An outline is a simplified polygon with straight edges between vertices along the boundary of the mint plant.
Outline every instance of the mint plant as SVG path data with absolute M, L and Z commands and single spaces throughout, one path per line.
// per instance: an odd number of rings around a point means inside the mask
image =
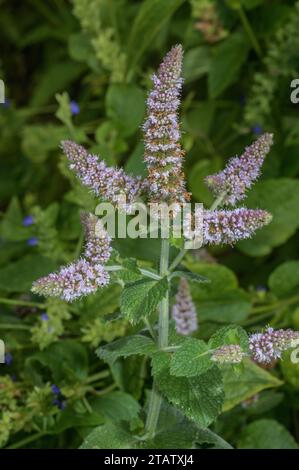
M 220 328 L 206 341 L 190 336 L 198 330 L 198 320 L 190 289 L 211 281 L 202 273 L 192 272 L 185 260 L 188 253 L 183 240 L 161 237 L 159 270 L 141 265 L 137 260 L 122 258 L 113 247 L 113 241 L 101 220 L 91 213 L 84 213 L 81 218 L 85 233 L 85 245 L 81 257 L 58 271 L 41 278 L 35 282 L 32 289 L 34 293 L 71 302 L 113 283 L 119 283 L 123 287 L 121 298 L 121 317 L 133 324 L 136 332 L 98 348 L 97 355 L 113 369 L 116 359 L 137 355 L 150 357 L 153 382 L 152 389 L 145 404 L 142 420 L 120 428 L 107 424 L 87 438 L 83 447 L 93 446 L 132 447 L 163 446 L 163 440 L 159 441 L 159 422 L 164 419 L 166 411 L 175 417 L 173 427 L 179 431 L 186 427 L 186 420 L 191 420 L 190 429 L 194 429 L 194 435 L 186 446 L 193 446 L 197 443 L 209 442 L 221 447 L 230 446 L 208 428 L 225 408 L 225 390 L 223 384 L 226 372 L 233 367 L 237 376 L 245 369 L 257 368 L 256 364 L 266 365 L 280 358 L 299 336 L 296 331 L 268 328 L 264 331 L 248 335 L 241 327 L 232 325 Z M 192 194 L 188 192 L 183 170 L 184 152 L 182 148 L 178 113 L 182 83 L 183 48 L 177 44 L 166 56 L 153 78 L 153 88 L 147 98 L 147 116 L 144 125 L 144 160 L 147 167 L 147 176 L 143 178 L 127 175 L 123 169 L 108 167 L 105 162 L 72 141 L 62 141 L 62 148 L 68 160 L 70 169 L 74 171 L 82 183 L 90 189 L 96 197 L 116 205 L 120 197 L 125 196 L 127 202 L 121 209 L 130 214 L 130 208 L 137 200 L 152 204 L 167 204 L 173 207 L 173 224 L 176 212 L 191 200 Z M 259 176 L 261 167 L 272 143 L 272 134 L 265 133 L 249 146 L 241 156 L 232 158 L 223 170 L 206 178 L 206 183 L 216 198 L 210 208 L 192 211 L 191 218 L 195 238 L 201 236 L 203 246 L 229 244 L 252 237 L 258 229 L 271 222 L 272 216 L 265 210 L 236 206 Z M 179 288 L 174 300 L 174 293 L 179 279 Z M 175 441 L 167 445 L 175 446 Z

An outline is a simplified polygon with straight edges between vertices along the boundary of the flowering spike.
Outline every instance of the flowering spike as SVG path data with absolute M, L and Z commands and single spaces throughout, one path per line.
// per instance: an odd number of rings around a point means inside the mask
M 208 210 L 204 210 L 203 215 L 203 243 L 206 244 L 216 245 L 223 244 L 233 244 L 238 241 L 244 239 L 249 238 L 254 234 L 256 230 L 269 223 L 272 219 L 271 214 L 266 211 L 259 209 L 238 208 L 234 210 L 221 210 L 217 211 Z
M 181 45 L 177 45 L 171 49 L 164 59 L 159 68 L 157 73 L 152 78 L 154 86 L 147 99 L 147 118 L 143 126 L 145 141 L 145 153 L 144 157 L 148 170 L 148 178 L 146 185 L 151 201 L 156 202 L 184 202 L 189 199 L 189 195 L 186 191 L 185 186 L 184 174 L 182 170 L 183 159 L 184 153 L 181 148 L 180 143 L 180 133 L 177 112 L 180 103 L 179 99 L 183 81 L 181 77 L 183 50 Z
M 86 242 L 84 253 L 84 257 L 73 263 L 68 266 L 62 267 L 59 272 L 50 274 L 38 280 L 33 284 L 32 291 L 41 295 L 59 297 L 67 301 L 71 301 L 96 291 L 98 287 L 102 287 L 108 284 L 110 278 L 103 266 L 109 259 L 111 254 L 110 238 L 102 226 L 100 220 L 92 214 L 88 213 L 81 213 L 81 221 L 85 228 Z
M 250 188 L 255 180 L 259 177 L 262 164 L 267 153 L 268 153 L 273 142 L 273 135 L 269 133 L 265 133 L 251 145 L 246 148 L 244 153 L 239 157 L 231 158 L 224 170 L 216 174 L 208 176 L 205 180 L 207 185 L 212 191 L 216 197 L 223 195 L 222 203 L 225 205 L 235 205 L 236 202 L 245 198 L 246 190 Z
M 189 286 L 187 281 L 183 278 L 180 279 L 179 288 L 176 297 L 176 302 L 173 307 L 172 312 L 172 316 L 175 322 L 176 330 L 178 334 L 184 335 L 188 335 L 197 330 L 198 329 L 196 309 L 191 296 Z
M 103 266 L 99 264 L 92 265 L 89 262 L 82 258 L 66 267 L 62 267 L 59 272 L 50 274 L 47 276 L 40 279 L 33 284 L 32 291 L 35 293 L 47 296 L 59 297 L 60 298 L 67 301 L 72 301 L 96 291 L 98 287 L 103 287 L 109 283 L 109 274 L 105 271 Z
M 94 215 L 90 213 L 81 213 L 81 222 L 84 227 L 85 231 L 86 245 L 85 243 L 84 257 L 92 264 L 105 264 L 109 259 L 112 251 L 111 244 L 111 238 L 103 227 L 101 221 Z
M 275 330 L 271 327 L 268 327 L 265 332 L 261 333 L 255 333 L 249 336 L 249 349 L 251 357 L 253 361 L 259 364 L 270 364 L 281 357 L 282 352 L 292 347 L 292 341 L 299 338 L 299 332 L 290 329 L 284 330 L 283 329 Z
M 71 141 L 62 141 L 62 148 L 70 163 L 70 169 L 74 170 L 83 184 L 88 187 L 98 196 L 100 196 L 107 201 L 113 203 L 117 203 L 118 199 L 121 195 L 125 195 L 128 203 L 132 203 L 137 197 L 141 189 L 141 179 L 129 176 L 120 168 L 108 167 L 104 161 L 99 161 L 97 156 L 89 153 L 81 146 Z
M 227 363 L 235 364 L 233 363 L 239 363 L 243 360 L 244 354 L 242 351 L 241 347 L 238 345 L 225 345 L 213 351 L 211 358 L 212 361 L 222 364 Z

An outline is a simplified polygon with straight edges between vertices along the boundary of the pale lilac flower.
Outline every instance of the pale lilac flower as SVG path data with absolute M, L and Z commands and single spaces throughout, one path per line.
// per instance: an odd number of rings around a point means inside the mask
M 84 227 L 85 231 L 85 238 L 86 240 L 84 252 L 84 258 L 92 264 L 105 264 L 109 259 L 111 255 L 112 250 L 111 243 L 111 239 L 107 232 L 103 227 L 100 220 L 94 215 L 90 213 L 81 213 L 81 222 Z
M 211 360 L 220 364 L 228 363 L 229 364 L 239 363 L 243 360 L 244 354 L 240 346 L 235 344 L 233 345 L 225 345 L 218 348 L 213 351 L 211 358 Z
M 246 190 L 250 188 L 260 175 L 260 169 L 264 161 L 266 154 L 268 153 L 273 142 L 273 135 L 268 133 L 264 134 L 251 145 L 246 148 L 244 153 L 239 157 L 231 158 L 224 170 L 216 174 L 208 176 L 205 180 L 207 185 L 216 197 L 223 195 L 222 204 L 227 205 L 235 205 L 237 201 L 241 200 L 245 198 Z
M 86 240 L 86 245 L 83 255 L 84 257 L 73 263 L 68 266 L 62 267 L 59 272 L 53 273 L 38 280 L 33 284 L 32 291 L 45 296 L 52 296 L 61 298 L 67 301 L 71 301 L 94 292 L 100 287 L 107 285 L 110 279 L 109 275 L 105 270 L 103 266 L 109 259 L 111 254 L 110 238 L 105 231 L 97 217 L 92 214 L 83 213 L 81 217 L 85 228 Z
M 109 282 L 109 275 L 105 270 L 103 266 L 99 264 L 92 265 L 87 261 L 82 258 L 76 262 L 61 268 L 58 272 L 50 274 L 38 280 L 33 284 L 32 291 L 35 293 L 48 296 L 58 297 L 69 302 L 95 292 L 100 287 L 106 286 Z
M 238 241 L 244 239 L 249 238 L 254 234 L 256 230 L 269 223 L 272 219 L 271 214 L 266 211 L 259 209 L 238 208 L 233 210 L 204 210 L 203 215 L 203 244 L 219 245 L 220 244 L 233 244 Z
M 117 203 L 121 195 L 125 195 L 128 203 L 132 203 L 137 197 L 141 190 L 141 178 L 129 176 L 120 168 L 108 167 L 104 161 L 99 161 L 98 156 L 89 153 L 81 146 L 71 141 L 62 141 L 62 148 L 70 163 L 69 168 L 74 170 L 83 184 L 91 189 L 96 195 L 101 197 L 105 200 L 112 203 Z
M 176 302 L 173 307 L 172 312 L 172 317 L 175 322 L 175 325 L 177 333 L 183 335 L 188 335 L 197 330 L 198 329 L 197 316 L 196 309 L 191 296 L 189 286 L 187 280 L 181 277 L 178 290 L 176 297 Z
M 250 355 L 254 362 L 261 364 L 269 364 L 281 357 L 282 352 L 288 349 L 292 346 L 292 341 L 299 338 L 299 332 L 290 329 L 284 330 L 283 329 L 275 330 L 271 327 L 268 327 L 264 332 L 260 333 L 255 333 L 249 336 L 249 349 Z
M 144 159 L 148 169 L 148 178 L 146 185 L 150 198 L 151 202 L 161 202 L 161 201 L 182 203 L 189 199 L 189 194 L 186 192 L 184 174 L 182 169 L 184 153 L 180 145 L 180 132 L 177 111 L 180 104 L 180 94 L 183 81 L 181 77 L 183 51 L 181 46 L 177 45 L 171 49 L 164 59 L 159 68 L 157 74 L 152 77 L 154 86 L 147 99 L 147 118 L 143 126 L 145 145 L 145 150 Z

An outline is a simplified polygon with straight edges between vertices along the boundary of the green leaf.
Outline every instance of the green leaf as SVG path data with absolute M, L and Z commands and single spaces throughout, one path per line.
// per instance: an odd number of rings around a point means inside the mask
M 207 187 L 204 181 L 205 177 L 212 174 L 216 173 L 219 169 L 219 165 L 213 160 L 203 159 L 197 163 L 193 166 L 191 170 L 188 174 L 188 185 L 193 197 L 198 201 L 203 202 L 209 206 L 213 203 L 213 197 L 210 190 Z
M 190 419 L 203 426 L 207 426 L 212 423 L 221 412 L 223 401 L 223 393 L 221 375 L 219 369 L 215 366 L 198 377 L 193 377 L 189 378 L 172 376 L 170 373 L 170 358 L 168 354 L 159 352 L 153 355 L 152 362 L 153 372 L 157 385 L 161 392 L 171 403 L 175 405 Z
M 133 336 L 128 336 L 108 344 L 106 346 L 102 347 L 97 350 L 97 355 L 111 366 L 120 357 L 127 357 L 133 355 L 150 355 L 156 351 L 156 346 L 152 340 L 148 337 L 140 335 L 135 335 Z
M 145 278 L 132 283 L 128 283 L 123 290 L 121 298 L 121 311 L 124 316 L 133 323 L 138 322 L 142 317 L 151 315 L 156 309 L 159 303 L 166 295 L 168 288 L 168 281 L 166 277 L 158 281 Z
M 286 428 L 276 421 L 272 419 L 262 419 L 249 424 L 242 433 L 237 445 L 238 449 L 298 449 L 298 445 L 295 441 L 292 435 L 288 432 Z
M 35 378 L 35 380 L 39 380 L 38 375 L 39 375 L 40 367 L 48 368 L 51 370 L 54 381 L 59 385 L 66 383 L 75 383 L 86 378 L 88 373 L 88 357 L 87 352 L 83 345 L 74 340 L 65 339 L 61 342 L 57 342 L 52 344 L 44 351 L 36 353 L 26 359 L 25 364 L 25 368 L 26 374 Z M 62 360 L 57 360 L 58 357 Z
M 128 44 L 128 62 L 133 70 L 144 53 L 151 44 L 165 24 L 179 7 L 183 4 L 185 0 L 169 0 L 165 1 L 157 0 L 146 0 L 142 2 L 131 28 Z
M 122 261 L 122 265 L 123 269 L 118 272 L 117 271 L 117 276 L 123 281 L 129 283 L 127 282 L 132 282 L 137 280 L 143 277 L 141 273 L 139 268 L 138 268 L 136 260 L 133 258 L 127 258 Z
M 51 151 L 55 150 L 55 151 L 59 150 L 60 143 L 63 139 L 70 138 L 69 132 L 64 126 L 51 124 L 45 124 L 41 125 L 35 124 L 23 126 L 22 133 L 22 149 L 28 158 L 35 163 L 40 163 L 45 161 Z
M 124 136 L 131 136 L 139 127 L 141 122 L 142 122 L 145 110 L 145 96 L 144 91 L 137 86 L 132 84 L 111 84 L 106 95 L 106 110 L 108 115 Z
M 235 82 L 238 78 L 241 66 L 246 62 L 249 49 L 249 45 L 246 35 L 239 33 L 235 33 L 227 37 L 229 38 L 222 42 L 216 48 L 214 57 L 212 57 L 209 70 L 208 81 L 209 94 L 211 98 L 216 98 L 230 85 Z
M 250 297 L 246 292 L 238 287 L 238 281 L 234 273 L 226 267 L 218 264 L 211 264 L 196 262 L 186 262 L 185 265 L 190 271 L 201 274 L 208 278 L 210 282 L 191 286 L 191 291 L 193 300 L 197 308 L 198 317 L 202 320 L 210 320 L 214 322 L 225 323 L 233 323 L 244 320 L 250 311 L 251 307 Z
M 215 364 L 211 361 L 208 347 L 204 341 L 193 338 L 186 338 L 186 340 L 182 343 L 177 351 L 175 351 L 171 358 L 170 367 L 170 374 L 179 377 L 187 377 L 196 376 L 200 375 L 205 372 Z
M 120 391 L 114 391 L 110 393 L 99 397 L 97 397 L 93 400 L 90 400 L 91 408 L 98 413 L 104 415 L 108 419 L 116 423 L 123 421 L 131 421 L 138 418 L 139 413 L 141 408 L 138 402 L 132 396 L 127 393 Z
M 210 55 L 208 47 L 204 46 L 200 46 L 188 50 L 184 56 L 183 73 L 185 83 L 189 83 L 193 81 L 197 80 L 207 73 L 209 71 L 210 59 Z
M 239 326 L 232 325 L 228 325 L 219 329 L 210 339 L 208 344 L 209 348 L 213 349 L 218 348 L 224 345 L 237 344 L 241 346 L 245 353 L 248 349 L 248 336 L 245 330 Z
M 291 359 L 291 355 L 292 351 L 290 350 L 284 352 L 282 359 L 280 362 L 280 366 L 283 376 L 284 380 L 289 384 L 296 390 L 299 390 L 299 362 L 295 362 Z M 294 351 L 294 355 L 295 353 L 297 358 L 298 358 L 298 352 L 296 354 L 296 350 L 298 351 L 298 344 L 295 350 Z
M 146 442 L 146 448 L 163 449 L 182 449 L 204 447 L 204 448 L 227 449 L 231 449 L 231 446 L 219 436 L 207 428 L 204 428 L 187 419 L 178 409 L 163 401 L 162 404 L 155 436 L 152 440 Z
M 34 93 L 31 100 L 30 105 L 35 107 L 44 105 L 57 93 L 69 88 L 69 84 L 77 79 L 81 75 L 85 68 L 84 65 L 71 61 L 65 61 L 56 63 L 51 62 L 39 78 L 38 85 L 34 88 Z
M 83 443 L 80 447 L 80 449 L 133 449 L 138 446 L 134 443 L 134 438 L 126 431 L 118 425 L 112 423 L 108 423 L 103 426 L 100 426 L 93 430 L 86 438 Z
M 63 432 L 68 429 L 82 428 L 87 427 L 94 427 L 99 425 L 104 424 L 105 420 L 104 416 L 94 412 L 92 414 L 88 412 L 83 414 L 76 413 L 74 409 L 67 409 L 62 412 L 58 414 L 56 422 L 53 429 L 51 429 L 51 433 L 59 434 Z
M 223 407 L 223 411 L 226 411 L 263 390 L 269 388 L 280 386 L 282 382 L 268 372 L 256 365 L 248 359 L 243 361 L 243 366 L 239 373 L 234 372 L 233 368 L 229 367 L 223 371 L 223 378 L 225 397 L 225 401 Z
M 288 261 L 278 266 L 271 274 L 268 281 L 268 284 L 271 290 L 278 296 L 283 296 L 289 293 L 299 285 L 299 261 Z
M 57 265 L 56 262 L 49 258 L 39 255 L 26 255 L 25 257 L 0 269 L 0 289 L 7 292 L 21 292 L 30 290 L 34 281 L 43 276 L 44 276 L 57 269 Z
M 194 281 L 200 283 L 206 282 L 210 282 L 210 280 L 208 278 L 197 273 L 194 273 L 190 271 L 174 271 L 171 276 L 172 277 L 183 277 L 192 281 Z
M 244 240 L 238 243 L 238 248 L 245 253 L 251 256 L 263 256 L 271 253 L 272 249 L 283 244 L 295 233 L 299 226 L 299 181 L 291 178 L 279 178 L 266 180 L 258 183 L 248 194 L 246 206 L 254 208 L 261 207 L 267 210 L 273 215 L 273 219 L 269 225 L 259 230 L 253 238 L 248 240 Z

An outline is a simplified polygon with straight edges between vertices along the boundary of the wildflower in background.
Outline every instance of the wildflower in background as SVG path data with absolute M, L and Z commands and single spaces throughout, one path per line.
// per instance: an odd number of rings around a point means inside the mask
M 72 115 L 76 115 L 80 113 L 80 109 L 79 105 L 76 101 L 72 100 L 71 102 L 70 100 L 70 110 Z
M 55 384 L 52 384 L 51 387 L 51 389 L 54 395 L 61 395 L 61 391 L 59 387 Z
M 232 364 L 239 363 L 243 360 L 244 354 L 242 351 L 241 347 L 238 345 L 225 345 L 213 351 L 213 353 L 211 357 L 211 360 L 220 364 L 228 363 Z
M 27 245 L 30 246 L 37 246 L 39 241 L 37 237 L 32 237 L 27 240 Z
M 62 148 L 70 163 L 69 168 L 74 170 L 83 184 L 88 187 L 98 196 L 100 196 L 105 200 L 112 203 L 117 203 L 120 196 L 124 194 L 129 204 L 133 202 L 137 197 L 141 189 L 141 178 L 128 176 L 121 168 L 108 167 L 104 161 L 100 161 L 97 156 L 89 153 L 81 146 L 71 141 L 63 141 Z
M 263 133 L 263 129 L 261 125 L 258 124 L 254 125 L 251 129 L 253 134 L 258 135 L 262 134 Z
M 13 362 L 13 357 L 11 353 L 7 352 L 6 354 L 5 352 L 5 364 L 7 365 L 11 365 Z
M 48 321 L 49 319 L 49 318 L 48 314 L 44 312 L 45 313 L 42 313 L 40 317 L 42 321 Z
M 289 349 L 292 345 L 292 340 L 299 338 L 299 332 L 290 329 L 284 330 L 283 329 L 275 330 L 271 327 L 270 327 L 265 330 L 265 332 L 252 334 L 249 338 L 249 349 L 251 357 L 253 361 L 259 364 L 270 364 L 275 360 L 280 358 L 283 351 Z
M 53 404 L 57 406 L 60 410 L 64 410 L 66 407 L 67 406 L 66 401 L 63 401 L 56 398 L 56 399 L 53 400 Z
M 172 312 L 172 317 L 175 322 L 175 325 L 177 333 L 183 335 L 188 335 L 197 330 L 198 329 L 197 316 L 196 309 L 191 296 L 189 286 L 187 280 L 181 277 L 178 290 L 176 297 L 176 302 L 173 307 Z
M 220 244 L 233 244 L 237 241 L 251 237 L 255 232 L 258 229 L 269 223 L 272 219 L 271 214 L 266 211 L 259 209 L 238 208 L 233 210 L 205 210 L 203 213 L 203 244 L 219 245 Z
M 5 98 L 4 103 L 1 103 L 3 107 L 7 109 L 8 108 L 11 106 L 11 101 L 7 98 Z
M 177 45 L 171 49 L 164 59 L 159 68 L 157 74 L 152 77 L 154 88 L 150 93 L 147 100 L 147 118 L 143 126 L 145 145 L 145 151 L 144 158 L 148 171 L 148 176 L 147 187 L 151 202 L 175 202 L 182 203 L 189 200 L 189 194 L 186 192 L 184 174 L 182 169 L 184 153 L 180 145 L 180 132 L 177 113 L 178 108 L 180 104 L 180 94 L 183 81 L 181 77 L 183 51 L 181 46 Z
M 264 161 L 266 154 L 268 153 L 273 142 L 273 134 L 266 133 L 251 145 L 246 148 L 244 153 L 239 157 L 231 158 L 224 170 L 216 174 L 208 176 L 205 180 L 207 185 L 216 197 L 223 195 L 222 204 L 227 205 L 235 205 L 237 201 L 244 199 L 246 190 L 250 188 L 252 184 L 260 175 L 260 169 Z
M 35 223 L 34 218 L 32 215 L 28 215 L 23 218 L 23 222 L 22 222 L 24 227 L 27 227 L 33 225 Z

